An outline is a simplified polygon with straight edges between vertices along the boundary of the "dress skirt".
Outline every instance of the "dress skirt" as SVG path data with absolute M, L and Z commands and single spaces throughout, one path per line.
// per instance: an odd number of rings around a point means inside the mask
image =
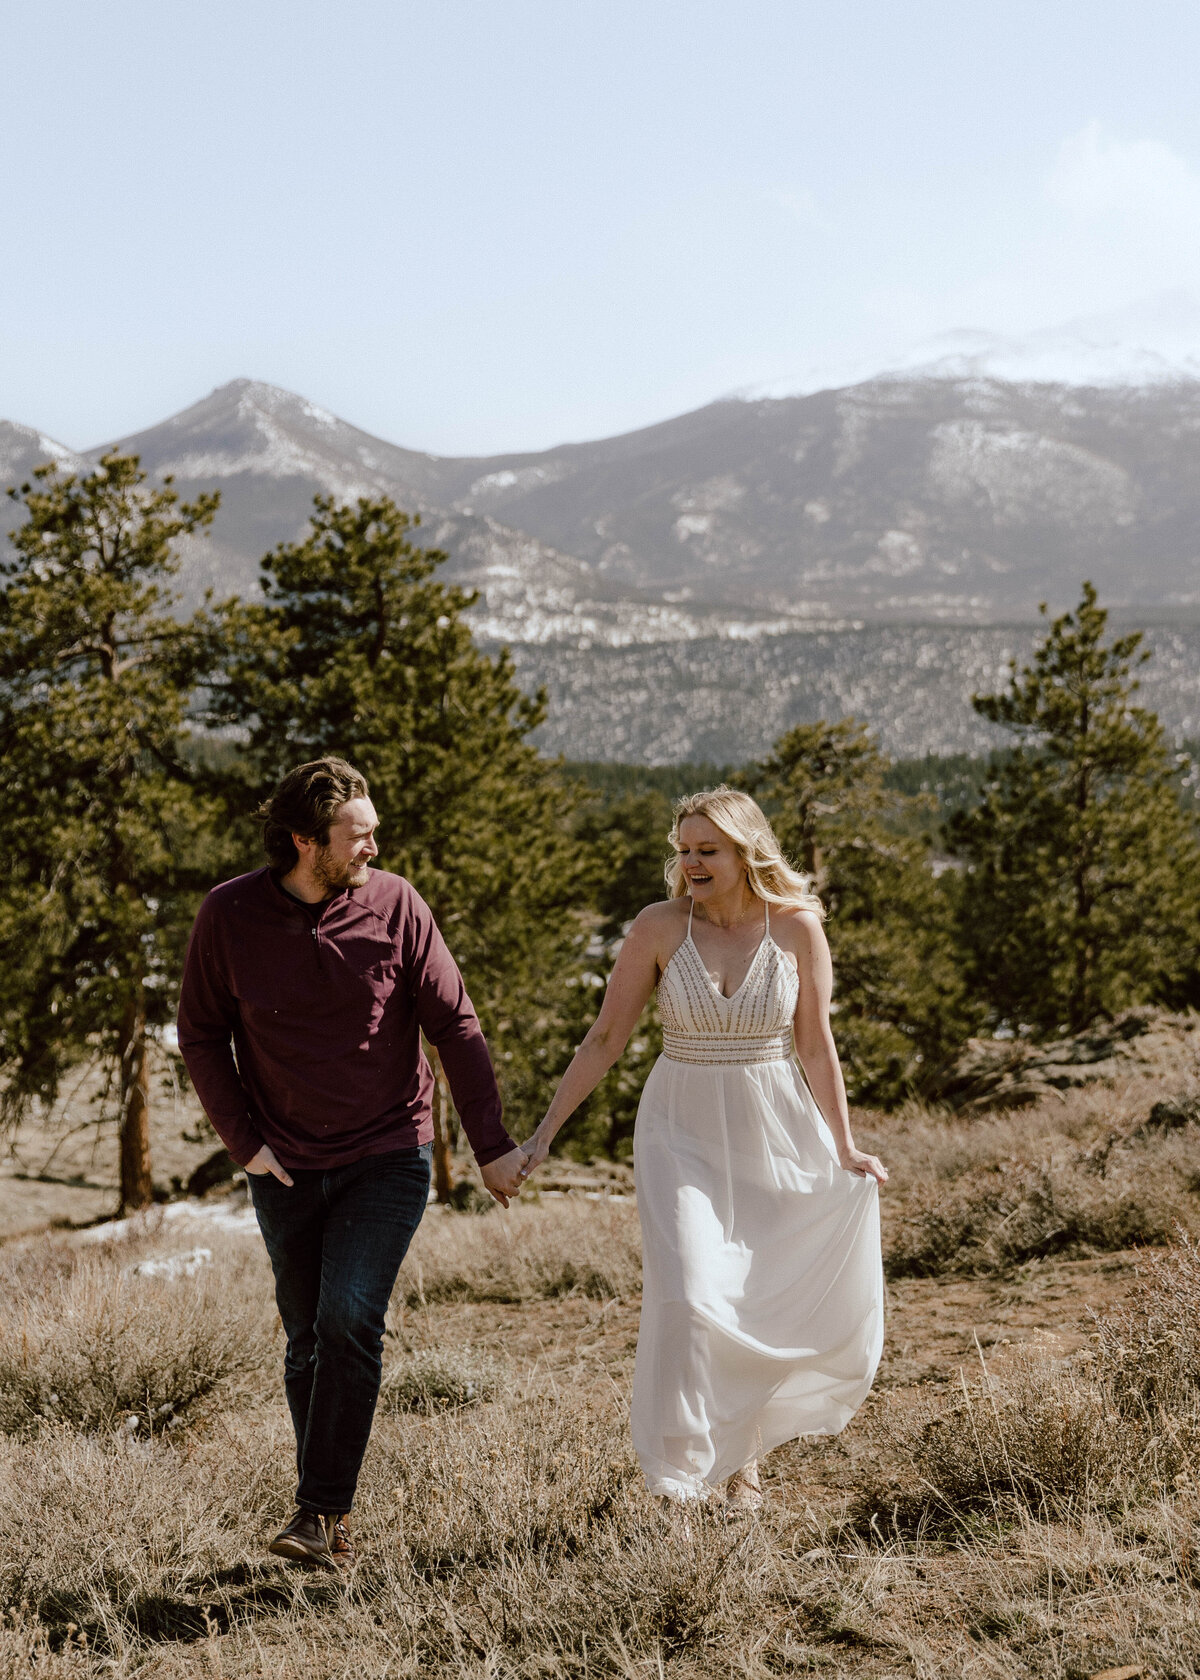
M 700 1498 L 748 1461 L 797 1436 L 835 1434 L 844 1427 L 870 1390 L 882 1349 L 883 1295 L 877 1183 L 841 1169 L 831 1134 L 794 1060 L 699 1065 L 662 1056 L 644 1086 L 636 1124 L 633 1158 L 643 1242 L 643 1294 L 631 1413 L 633 1441 L 651 1493 L 679 1499 Z

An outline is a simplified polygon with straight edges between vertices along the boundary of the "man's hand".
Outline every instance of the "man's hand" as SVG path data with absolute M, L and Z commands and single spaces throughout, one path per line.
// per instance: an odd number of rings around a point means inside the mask
M 510 1199 L 518 1194 L 524 1181 L 521 1172 L 526 1160 L 525 1152 L 518 1147 L 479 1168 L 485 1186 L 494 1199 L 507 1209 Z
M 292 1187 L 294 1182 L 292 1178 L 279 1162 L 270 1147 L 264 1144 L 246 1165 L 245 1170 L 254 1176 L 273 1175 L 286 1186 Z

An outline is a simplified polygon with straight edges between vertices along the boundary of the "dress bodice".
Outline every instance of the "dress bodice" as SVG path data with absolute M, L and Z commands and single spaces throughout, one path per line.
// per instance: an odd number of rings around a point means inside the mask
M 791 1059 L 793 1052 L 793 1023 L 800 988 L 796 970 L 770 935 L 769 907 L 765 906 L 765 925 L 762 939 L 738 990 L 727 999 L 714 984 L 693 941 L 691 910 L 687 935 L 666 966 L 658 985 L 659 1011 L 663 1029 L 663 1054 L 673 1061 L 711 1064 L 743 1064 Z

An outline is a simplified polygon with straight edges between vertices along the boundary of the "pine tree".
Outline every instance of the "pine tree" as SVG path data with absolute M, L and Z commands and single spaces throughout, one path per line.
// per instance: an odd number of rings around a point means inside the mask
M 889 763 L 861 723 L 849 719 L 798 726 L 784 735 L 746 780 L 768 810 L 786 855 L 813 880 L 828 914 L 827 930 L 835 966 L 834 1029 L 852 1097 L 882 1104 L 934 1089 L 942 1071 L 970 1030 L 972 1019 L 954 950 L 950 900 L 932 871 L 928 841 L 912 831 L 911 814 L 920 801 L 888 789 L 884 779 Z
M 491 658 L 477 648 L 463 616 L 474 596 L 435 578 L 445 554 L 413 545 L 414 519 L 386 499 L 362 500 L 352 507 L 317 497 L 309 536 L 275 550 L 262 564 L 263 603 L 233 604 L 223 611 L 223 672 L 212 694 L 211 720 L 247 730 L 246 786 L 239 799 L 245 809 L 293 765 L 330 752 L 345 756 L 366 773 L 380 818 L 380 864 L 407 876 L 428 901 L 458 961 L 495 1052 L 514 1125 L 535 1122 L 549 1094 L 548 1080 L 572 1051 L 562 1007 L 565 977 L 578 972 L 587 933 L 579 909 L 589 901 L 592 861 L 572 843 L 570 820 L 578 795 L 526 739 L 544 715 L 544 701 L 520 692 L 507 654 Z
M 187 696 L 203 670 L 203 644 L 195 628 L 169 616 L 175 542 L 211 521 L 216 495 L 182 506 L 171 488 L 148 490 L 136 457 L 109 452 L 86 477 L 62 476 L 50 465 L 9 495 L 24 505 L 27 517 L 10 539 L 16 555 L 4 563 L 0 613 L 0 915 L 6 958 L 0 978 L 6 1113 L 18 1117 L 33 1098 L 53 1101 L 66 1068 L 97 1052 L 111 1071 L 119 1118 L 121 1208 L 136 1209 L 151 1200 L 148 1036 L 170 1016 L 180 947 L 194 906 L 193 890 L 211 809 L 197 792 L 182 753 Z
M 1107 614 L 1086 582 L 1078 608 L 1053 620 L 1028 665 L 1012 662 L 1008 691 L 973 698 L 979 715 L 1013 732 L 1016 749 L 997 759 L 979 804 L 953 821 L 948 838 L 965 861 L 959 921 L 973 987 L 986 1002 L 994 1021 L 1047 1033 L 1062 1027 L 1076 1031 L 1133 1003 L 1190 1001 L 1194 986 L 1199 852 L 1194 822 L 1181 809 L 1175 762 L 1156 715 L 1135 703 L 1136 669 L 1150 657 L 1137 631 L 1105 641 Z

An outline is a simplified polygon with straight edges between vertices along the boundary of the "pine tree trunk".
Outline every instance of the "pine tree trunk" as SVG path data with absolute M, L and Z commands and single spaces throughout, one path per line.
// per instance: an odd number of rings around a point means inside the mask
M 120 1099 L 120 1214 L 127 1214 L 147 1206 L 153 1201 L 149 1129 L 149 1074 L 147 1053 L 145 999 L 140 985 L 132 994 L 126 1006 L 122 1025 Z
M 1073 979 L 1069 1006 L 1071 1031 L 1080 1032 L 1089 1025 L 1094 1013 L 1090 998 L 1092 974 L 1090 924 L 1092 901 L 1088 876 L 1088 858 L 1085 848 L 1085 832 L 1091 793 L 1090 777 L 1084 768 L 1078 776 L 1074 801 L 1078 827 L 1075 845 L 1076 854 L 1073 872 Z M 1080 735 L 1086 739 L 1089 714 L 1085 703 L 1081 712 Z
M 448 1086 L 440 1060 L 434 1051 L 431 1056 L 435 1078 L 433 1101 L 433 1175 L 436 1200 L 440 1205 L 449 1205 L 452 1199 L 453 1183 L 451 1137 L 450 1098 Z

